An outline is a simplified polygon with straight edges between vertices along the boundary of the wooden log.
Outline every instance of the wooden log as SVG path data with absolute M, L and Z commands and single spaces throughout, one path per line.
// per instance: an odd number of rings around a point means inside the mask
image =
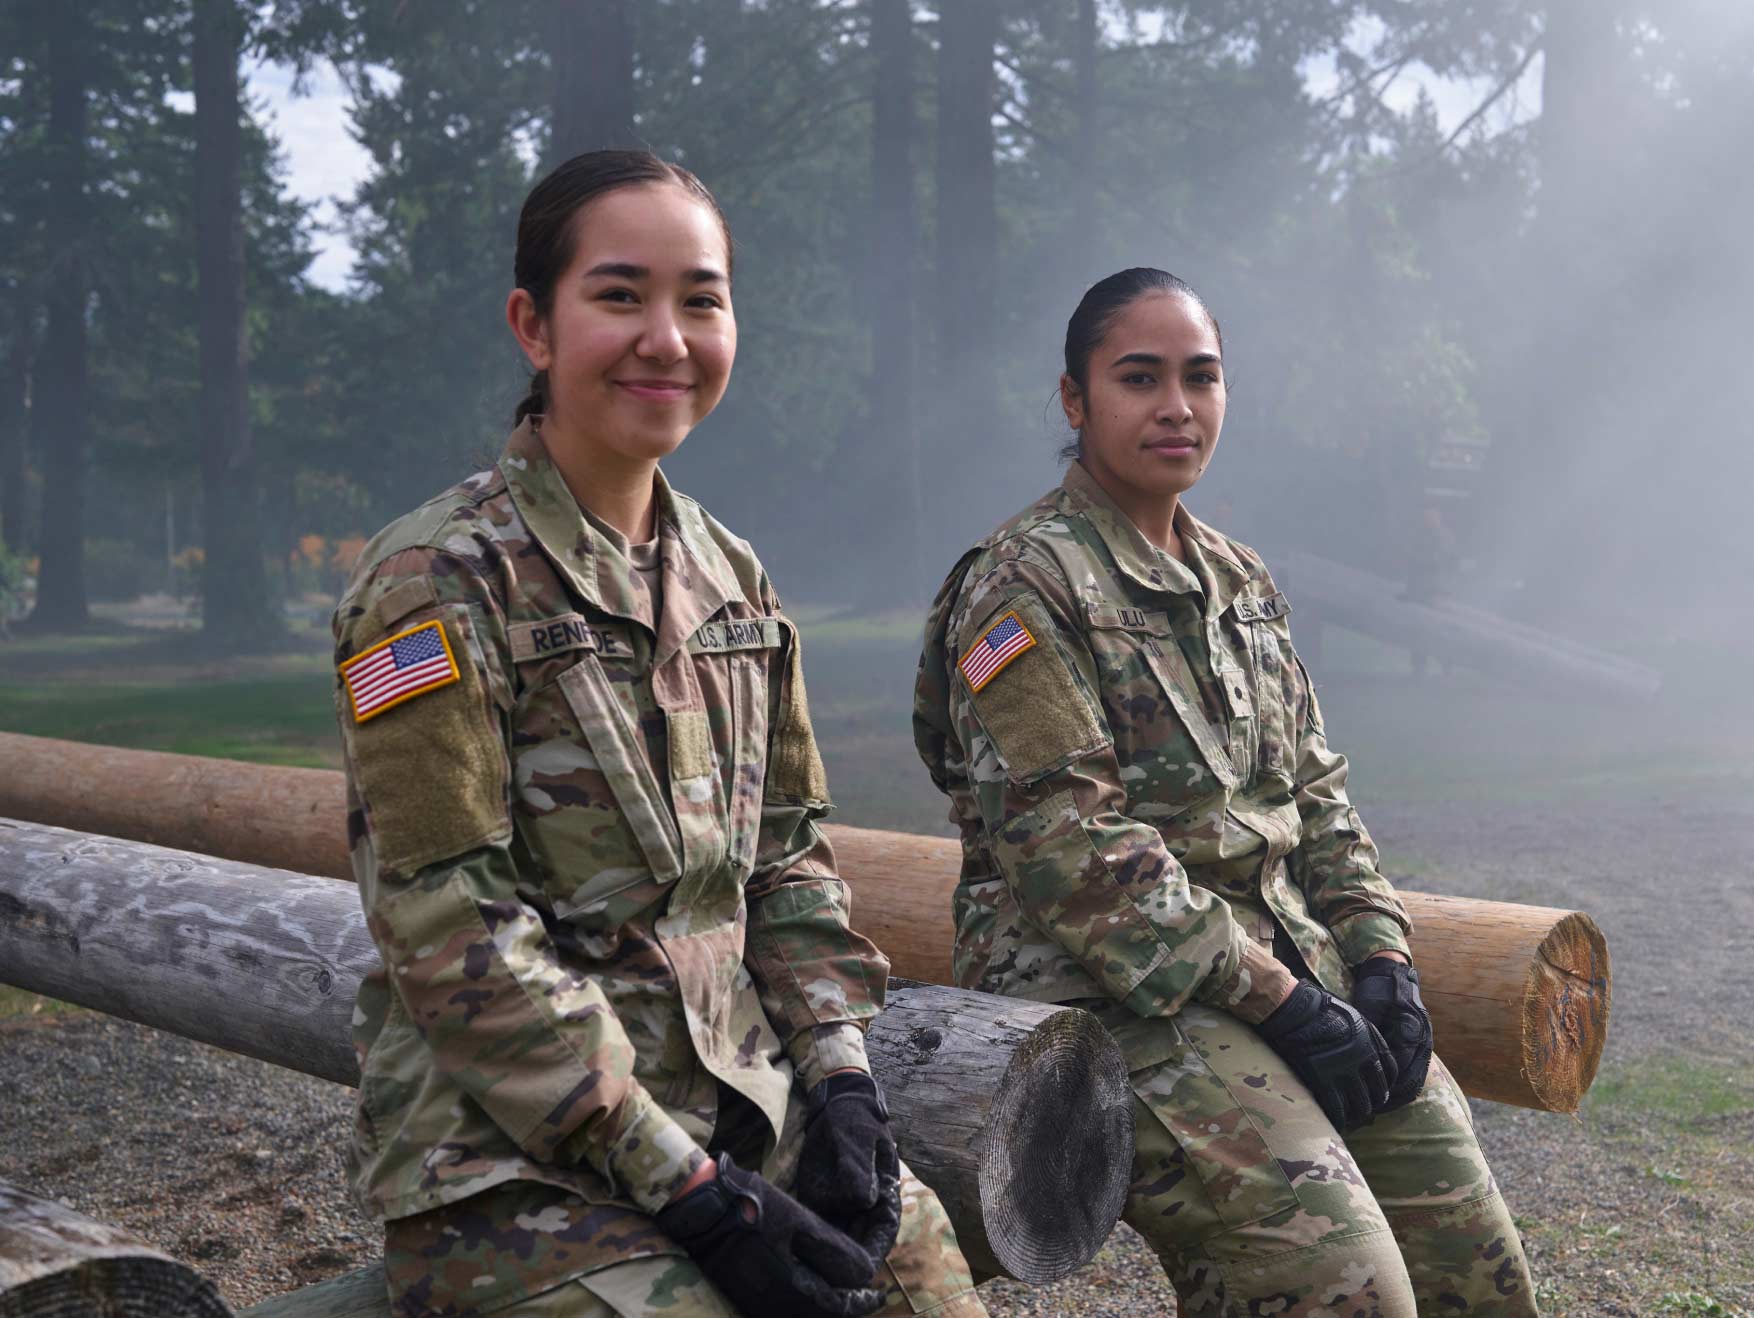
M 239 1318 L 392 1318 L 382 1265 L 374 1265 L 275 1297 L 240 1311 Z
M 0 981 L 106 1012 L 344 1084 L 358 1084 L 348 1024 L 359 979 L 379 962 L 353 889 L 329 880 L 27 822 L 0 820 Z M 1119 1047 L 1095 1019 L 1082 1011 L 930 985 L 899 984 L 867 1037 L 874 1069 L 885 1088 L 902 1156 L 943 1199 L 972 1265 L 1034 1283 L 1058 1279 L 1093 1256 L 1120 1215 L 1132 1158 L 1131 1102 Z
M 1606 940 L 1592 920 L 1576 912 L 1401 891 L 1414 925 L 1412 943 L 1440 1052 L 1466 1092 L 1478 1098 L 1551 1111 L 1574 1112 L 1594 1077 L 1606 1035 L 1612 985 Z M 282 769 L 150 752 L 116 750 L 0 733 L 0 814 L 348 879 L 352 878 L 344 835 L 344 785 L 338 772 Z M 827 829 L 854 895 L 854 923 L 890 955 L 894 974 L 930 983 L 950 984 L 954 928 L 951 896 L 961 862 L 959 845 L 950 839 L 831 825 Z M 279 812 L 298 826 L 277 832 L 248 823 L 254 814 Z
M 0 1181 L 0 1318 L 89 1318 L 94 1314 L 151 1315 L 155 1318 L 228 1318 L 233 1313 L 210 1282 L 194 1270 L 118 1228 L 87 1217 L 58 1202 L 41 1198 Z

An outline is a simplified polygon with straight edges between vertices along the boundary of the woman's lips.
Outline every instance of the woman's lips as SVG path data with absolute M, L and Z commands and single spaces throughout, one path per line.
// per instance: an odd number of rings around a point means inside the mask
M 653 401 L 673 401 L 681 398 L 688 393 L 692 386 L 685 382 L 657 380 L 617 380 L 616 384 L 636 397 Z
M 1198 442 L 1191 438 L 1174 437 L 1147 441 L 1143 447 L 1148 451 L 1159 453 L 1168 456 L 1178 456 L 1193 452 L 1198 446 Z

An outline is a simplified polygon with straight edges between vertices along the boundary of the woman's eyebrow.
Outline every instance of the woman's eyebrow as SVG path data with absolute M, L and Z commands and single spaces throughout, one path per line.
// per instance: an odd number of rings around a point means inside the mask
M 1139 351 L 1125 354 L 1118 358 L 1111 364 L 1111 368 L 1126 364 L 1137 364 L 1158 367 L 1164 365 L 1165 359 L 1157 354 Z
M 637 280 L 649 278 L 651 274 L 650 268 L 632 263 L 611 261 L 600 263 L 585 272 L 586 277 L 601 276 Z M 716 269 L 705 267 L 696 267 L 684 271 L 684 280 L 693 283 L 728 282 L 725 275 Z

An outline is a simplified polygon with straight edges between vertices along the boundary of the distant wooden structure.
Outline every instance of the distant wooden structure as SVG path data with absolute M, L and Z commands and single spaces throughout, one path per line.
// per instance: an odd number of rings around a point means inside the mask
M 1655 670 L 1597 647 L 1445 597 L 1424 600 L 1406 598 L 1403 583 L 1299 549 L 1275 555 L 1274 574 L 1297 608 L 1303 608 L 1321 622 L 1353 630 L 1390 645 L 1430 654 L 1445 663 L 1473 669 L 1517 684 L 1587 696 L 1639 700 L 1652 699 L 1661 687 L 1661 676 Z M 1294 630 L 1301 619 L 1293 613 Z

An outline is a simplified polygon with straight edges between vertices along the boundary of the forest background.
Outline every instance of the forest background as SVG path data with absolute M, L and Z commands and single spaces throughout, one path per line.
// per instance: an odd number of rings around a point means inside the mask
M 915 758 L 907 719 L 923 606 L 958 551 L 1055 481 L 1065 432 L 1053 394 L 1065 320 L 1089 283 L 1130 264 L 1168 267 L 1200 289 L 1222 322 L 1232 400 L 1222 445 L 1190 505 L 1280 565 L 1312 552 L 1377 574 L 1374 638 L 1332 627 L 1280 570 L 1359 807 L 1404 887 L 1588 911 L 1608 933 L 1616 975 L 1610 1047 L 1580 1121 L 1476 1103 L 1475 1122 L 1530 1251 L 1548 1318 L 1754 1314 L 1754 977 L 1754 700 L 1754 517 L 1754 2 L 1743 0 L 615 0 L 0 0 L 0 731 L 338 768 L 328 614 L 366 536 L 494 456 L 528 377 L 503 323 L 518 205 L 542 169 L 592 146 L 641 143 L 696 170 L 719 195 L 735 233 L 740 355 L 727 399 L 666 467 L 674 481 L 756 545 L 805 636 L 812 711 L 842 823 L 944 832 L 946 809 Z M 174 1090 L 151 1078 L 152 1035 L 0 987 L 0 1113 L 37 1122 L 0 1151 L 0 1177 L 61 1198 L 202 1266 L 241 1304 L 372 1261 L 378 1236 L 345 1205 L 340 1164 L 352 1102 L 342 1090 L 286 1099 L 284 1074 Z M 1396 636 L 1397 607 L 1441 580 L 1441 593 L 1656 668 L 1659 696 L 1607 704 L 1535 672 L 1473 673 Z M 262 73 L 342 87 L 365 175 L 333 212 L 295 191 Z M 991 1295 L 994 1314 L 1167 1312 L 1162 1274 L 1127 1234 L 1054 1292 Z M 128 1160 L 164 1147 L 196 1188 L 217 1166 L 257 1168 L 262 1215 L 216 1242 L 187 1210 L 203 1192 Z M 354 261 L 344 280 L 313 276 L 313 255 L 343 237 Z M 38 1053 L 20 1043 L 39 1019 L 61 1033 Z M 314 1149 L 297 1168 L 253 1150 Z
M 208 645 L 271 647 L 290 603 L 330 599 L 364 537 L 495 453 L 526 378 L 501 316 L 518 204 L 542 169 L 582 148 L 640 142 L 695 169 L 719 193 L 736 233 L 742 351 L 730 397 L 673 462 L 672 478 L 759 546 L 786 597 L 863 610 L 918 607 L 959 548 L 1053 482 L 1063 427 L 1052 397 L 1065 318 L 1088 283 L 1126 264 L 1160 264 L 1192 280 L 1224 322 L 1234 401 L 1223 447 L 1193 505 L 1250 543 L 1305 546 L 1395 575 L 1435 504 L 1481 602 L 1660 660 L 1744 645 L 1753 372 L 1747 368 L 1754 269 L 1746 233 L 1754 202 L 1754 6 L 1729 0 L 1215 0 L 1171 6 L 1116 0 L 647 0 L 454 0 L 440 5 L 326 0 L 12 0 L 0 9 L 0 525 L 15 626 L 80 628 L 95 603 L 158 591 L 196 601 Z M 357 258 L 344 292 L 311 281 L 315 214 L 288 192 L 284 157 L 238 74 L 266 61 L 340 73 L 371 171 L 340 211 Z M 1432 88 L 1469 100 L 1465 114 L 1439 115 Z

